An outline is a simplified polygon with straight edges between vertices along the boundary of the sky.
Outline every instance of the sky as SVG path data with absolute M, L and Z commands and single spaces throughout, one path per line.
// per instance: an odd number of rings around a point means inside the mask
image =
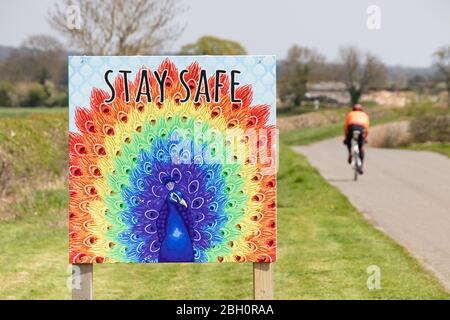
M 284 0 L 180 0 L 186 8 L 185 12 L 177 17 L 179 23 L 186 26 L 180 38 L 172 44 L 168 51 L 175 52 L 184 44 L 194 41 L 201 36 L 207 34 L 239 41 L 247 50 L 249 54 L 275 54 L 278 59 L 285 57 L 288 48 L 294 44 L 315 48 L 331 61 L 337 59 L 339 48 L 346 45 L 355 45 L 362 49 L 377 54 L 386 64 L 416 67 L 426 67 L 432 63 L 432 53 L 444 45 L 450 45 L 450 0 L 339 0 L 304 0 L 300 1 Z M 18 46 L 28 35 L 39 33 L 54 35 L 60 37 L 49 25 L 46 18 L 48 10 L 53 7 L 56 0 L 18 0 L 10 1 L 0 0 L 0 45 Z M 380 11 L 379 29 L 368 29 L 367 20 L 372 17 L 366 11 L 370 5 L 377 5 Z

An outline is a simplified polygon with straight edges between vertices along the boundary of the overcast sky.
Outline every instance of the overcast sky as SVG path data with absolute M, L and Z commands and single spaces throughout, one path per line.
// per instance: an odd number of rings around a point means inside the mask
M 340 46 L 351 44 L 375 53 L 386 63 L 392 65 L 417 66 L 430 66 L 432 52 L 444 45 L 450 45 L 450 0 L 444 0 L 324 0 L 306 0 L 300 1 L 282 0 L 181 0 L 190 8 L 178 18 L 182 24 L 186 24 L 186 29 L 182 35 L 172 46 L 170 51 L 175 51 L 185 43 L 194 41 L 200 36 L 208 34 L 240 41 L 250 54 L 275 54 L 280 58 L 284 57 L 288 48 L 294 44 L 316 48 L 331 60 L 335 59 Z M 47 12 L 54 4 L 56 0 L 2 0 L 0 7 L 0 45 L 18 46 L 28 35 L 39 33 L 56 35 L 46 21 Z M 369 30 L 366 25 L 368 15 L 365 11 L 369 5 L 378 5 L 381 10 L 381 28 L 377 30 Z

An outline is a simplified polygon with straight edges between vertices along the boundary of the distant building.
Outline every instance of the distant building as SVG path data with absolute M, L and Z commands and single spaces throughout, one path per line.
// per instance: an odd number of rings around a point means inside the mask
M 350 97 L 345 89 L 345 85 L 343 82 L 333 81 L 321 81 L 317 82 L 307 82 L 307 91 L 305 95 L 306 99 L 311 101 L 318 100 L 328 105 L 340 106 L 343 105 L 348 105 L 350 101 Z

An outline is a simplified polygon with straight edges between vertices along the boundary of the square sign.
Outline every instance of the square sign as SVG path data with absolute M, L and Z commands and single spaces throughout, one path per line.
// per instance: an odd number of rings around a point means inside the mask
M 276 150 L 275 107 L 276 60 L 274 56 L 193 56 L 165 57 L 71 56 L 69 60 L 70 150 L 69 184 L 70 194 L 69 223 L 71 263 L 108 263 L 121 262 L 136 263 L 165 262 L 273 262 L 276 258 Z

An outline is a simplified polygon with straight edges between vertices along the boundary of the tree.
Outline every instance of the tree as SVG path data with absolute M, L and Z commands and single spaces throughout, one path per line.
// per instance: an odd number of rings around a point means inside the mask
M 179 54 L 184 55 L 243 55 L 247 54 L 245 48 L 238 42 L 232 40 L 224 39 L 212 36 L 204 36 L 199 38 L 196 42 L 184 45 L 180 50 Z
M 54 37 L 42 34 L 36 34 L 28 37 L 22 44 L 22 48 L 32 51 L 42 58 L 44 52 L 46 56 L 49 53 L 59 53 L 63 50 L 63 45 Z
M 15 88 L 12 84 L 11 82 L 5 80 L 0 82 L 0 107 L 10 107 L 15 105 L 15 101 L 16 93 Z
M 47 98 L 48 99 L 49 98 L 49 94 L 44 86 L 38 83 L 34 83 L 30 88 L 26 97 L 22 103 L 24 106 L 35 107 L 44 105 Z
M 62 68 L 66 69 L 65 57 L 63 57 L 63 46 L 56 38 L 46 35 L 37 34 L 29 37 L 22 43 L 21 48 L 23 52 L 24 58 L 28 59 L 28 69 L 33 75 L 35 80 L 37 80 L 40 84 L 44 85 L 47 80 L 57 81 L 61 78 L 60 74 Z
M 49 14 L 49 22 L 55 29 L 65 36 L 70 43 L 83 50 L 83 54 L 102 55 L 122 55 L 155 54 L 160 53 L 168 43 L 180 35 L 182 28 L 174 22 L 177 15 L 182 9 L 176 0 L 113 0 L 109 1 L 95 0 L 86 1 L 82 0 L 63 0 L 63 5 L 56 4 L 53 10 Z M 67 13 L 76 8 L 72 13 L 74 19 L 81 19 L 79 24 L 70 23 Z
M 33 35 L 29 37 L 3 61 L 0 67 L 0 78 L 7 79 L 14 82 L 18 82 L 22 81 L 29 82 L 38 82 L 44 85 L 46 81 L 51 81 L 58 84 L 65 83 L 66 79 L 67 71 L 66 57 L 64 53 L 62 44 L 56 39 L 50 36 L 44 35 Z
M 443 77 L 446 85 L 446 87 L 448 94 L 448 103 L 450 107 L 450 46 L 446 46 L 448 47 L 443 47 L 434 53 L 434 63 Z
M 304 98 L 306 91 L 306 83 L 311 80 L 315 73 L 324 62 L 324 57 L 315 50 L 295 45 L 288 50 L 286 59 L 281 61 L 280 68 L 280 80 L 278 81 L 279 95 L 281 100 L 284 101 L 291 100 L 295 105 L 299 105 Z
M 340 49 L 340 56 L 342 65 L 341 76 L 344 81 L 351 100 L 352 105 L 357 104 L 362 94 L 371 88 L 377 85 L 381 85 L 384 81 L 386 72 L 384 65 L 377 57 L 370 53 L 363 54 L 361 51 L 354 47 L 345 47 Z

